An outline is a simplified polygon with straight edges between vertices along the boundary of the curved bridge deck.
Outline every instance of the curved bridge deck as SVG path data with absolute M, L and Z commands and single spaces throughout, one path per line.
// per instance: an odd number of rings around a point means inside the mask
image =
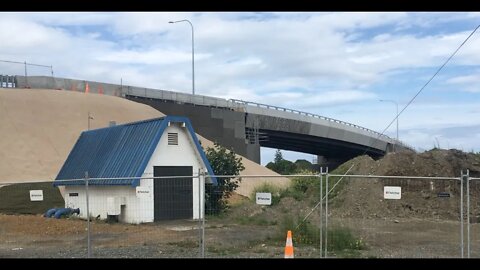
M 413 149 L 403 143 L 372 130 L 346 122 L 309 113 L 275 106 L 232 99 L 228 100 L 219 98 L 162 90 L 78 80 L 40 76 L 16 76 L 13 85 L 18 88 L 36 88 L 59 89 L 84 92 L 88 88 L 89 93 L 98 93 L 119 96 L 149 105 L 168 115 L 181 115 L 189 117 L 197 133 L 213 141 L 217 141 L 225 146 L 234 148 L 236 152 L 256 162 L 260 163 L 260 146 L 294 151 L 312 154 L 324 157 L 331 166 L 364 153 L 376 158 L 392 150 L 394 145 L 398 149 Z

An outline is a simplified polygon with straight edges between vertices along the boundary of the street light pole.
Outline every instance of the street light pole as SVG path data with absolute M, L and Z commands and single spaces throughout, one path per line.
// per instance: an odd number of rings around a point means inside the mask
M 90 130 L 90 120 L 92 119 L 93 121 L 94 117 L 92 116 L 91 115 L 89 110 L 88 113 L 88 129 L 86 130 Z
M 396 149 L 396 144 L 399 143 L 399 122 L 398 107 L 398 103 L 396 101 L 392 100 L 379 100 L 382 102 L 391 102 L 395 104 L 396 106 L 396 141 L 397 141 L 394 146 L 394 152 Z
M 190 21 L 185 19 L 186 20 L 173 21 L 169 21 L 169 23 L 172 23 L 187 22 L 190 24 L 192 32 L 192 94 L 195 95 L 195 83 L 194 66 L 194 30 L 193 25 Z

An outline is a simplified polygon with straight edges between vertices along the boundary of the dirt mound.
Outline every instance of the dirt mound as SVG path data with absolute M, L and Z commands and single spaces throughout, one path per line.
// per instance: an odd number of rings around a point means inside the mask
M 95 129 L 109 126 L 111 120 L 119 124 L 164 116 L 164 114 L 149 106 L 113 96 L 94 94 L 87 94 L 78 92 L 41 89 L 0 89 L 0 183 L 54 180 L 57 174 L 82 131 L 88 129 L 88 112 L 95 118 L 90 121 L 90 128 Z M 241 174 L 248 175 L 277 175 L 276 173 L 262 166 L 242 157 L 245 169 Z M 256 181 L 246 180 L 242 182 L 237 192 L 246 196 L 250 194 L 254 186 L 268 180 L 261 180 Z M 198 135 L 204 147 L 214 146 L 212 142 Z M 286 185 L 289 180 L 285 178 L 279 178 L 274 182 L 279 185 Z
M 0 94 L 0 133 L 3 137 L 0 141 L 0 182 L 9 182 L 50 180 L 54 179 L 82 131 L 88 129 L 88 112 L 95 118 L 90 121 L 90 128 L 94 129 L 108 126 L 110 121 L 114 121 L 118 124 L 163 116 L 163 114 L 150 107 L 123 99 L 117 97 L 68 91 L 28 89 L 1 89 Z
M 237 154 L 236 156 L 242 158 L 242 162 L 245 168 L 244 170 L 240 172 L 240 175 L 258 175 L 279 176 L 277 177 L 243 177 L 240 182 L 238 188 L 234 191 L 242 196 L 249 197 L 257 186 L 264 184 L 269 184 L 283 188 L 287 187 L 289 185 L 290 181 L 287 177 L 282 177 L 277 173 L 246 158 L 242 156 Z M 206 139 L 199 135 L 197 135 L 202 145 L 205 149 L 209 147 L 214 147 L 214 143 Z
M 456 180 L 416 179 L 357 178 L 345 178 L 339 186 L 339 192 L 332 200 L 332 215 L 343 217 L 358 217 L 367 218 L 390 217 L 405 217 L 458 219 L 460 215 L 460 182 Z M 453 149 L 449 150 L 434 149 L 423 153 L 403 152 L 391 153 L 376 161 L 367 156 L 362 156 L 351 160 L 339 167 L 338 172 L 344 172 L 354 164 L 355 165 L 348 174 L 363 175 L 408 176 L 443 177 L 459 177 L 461 170 L 470 169 L 470 177 L 478 177 L 480 173 L 480 155 L 468 153 Z M 472 181 L 470 185 L 472 201 L 471 210 L 474 221 L 478 220 L 480 207 L 478 203 L 480 188 L 476 181 Z M 401 200 L 385 200 L 383 194 L 383 186 L 401 186 Z M 336 182 L 340 178 L 333 178 L 332 182 Z
M 453 149 L 448 150 L 438 149 L 434 149 L 429 151 L 418 154 L 411 152 L 390 153 L 377 162 L 377 170 L 376 174 L 385 175 L 425 176 L 438 176 L 459 177 L 462 169 L 464 170 L 469 169 L 471 177 L 480 175 L 480 156 L 472 153 L 467 153 Z M 359 168 L 364 170 L 367 168 Z

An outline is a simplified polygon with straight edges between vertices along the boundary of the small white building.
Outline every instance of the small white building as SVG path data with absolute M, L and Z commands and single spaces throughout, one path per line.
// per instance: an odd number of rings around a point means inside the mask
M 133 223 L 141 223 L 177 219 L 198 219 L 204 208 L 203 196 L 199 196 L 205 187 L 199 185 L 199 178 L 188 177 L 180 178 L 142 179 L 148 177 L 177 176 L 196 176 L 200 169 L 213 176 L 213 171 L 187 117 L 168 116 L 159 118 L 82 132 L 55 180 L 53 186 L 65 186 L 65 207 L 80 208 L 80 217 L 87 218 L 85 181 L 77 179 L 85 178 L 85 173 L 88 172 L 89 182 L 88 191 L 90 216 L 105 219 L 109 216 L 115 216 L 120 222 Z M 204 181 L 216 185 L 217 181 L 215 177 L 209 177 Z

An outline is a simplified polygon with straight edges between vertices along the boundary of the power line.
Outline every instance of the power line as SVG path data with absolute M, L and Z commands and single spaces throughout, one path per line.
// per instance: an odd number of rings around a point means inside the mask
M 437 70 L 433 75 L 421 88 L 414 96 L 397 115 L 393 119 L 387 127 L 376 137 L 375 141 L 379 139 L 384 133 L 395 121 L 403 112 L 416 98 L 425 88 L 447 64 L 459 50 L 470 38 L 478 29 L 480 26 L 480 24 L 479 24 L 451 55 L 448 58 Z M 346 174 L 356 165 L 354 162 L 344 175 L 337 183 L 341 181 Z M 369 150 L 367 149 L 360 155 L 364 155 Z M 332 188 L 331 191 L 337 185 L 335 184 Z
M 395 121 L 403 112 L 416 98 L 447 64 L 460 49 L 480 27 L 480 23 L 451 55 L 448 58 L 437 70 L 433 75 L 420 89 L 413 97 L 397 115 L 393 119 L 387 127 L 376 137 L 375 141 L 379 139 L 384 133 Z M 301 224 L 305 222 L 312 213 L 323 201 L 323 199 L 328 195 L 325 195 L 320 202 L 315 205 L 311 210 L 304 218 L 296 227 L 297 230 Z M 332 191 L 337 185 L 350 171 L 357 163 L 353 163 L 347 171 L 343 175 L 333 186 L 331 189 L 326 191 L 327 194 Z M 369 148 L 367 148 L 360 156 L 366 154 Z
M 437 70 L 433 75 L 423 86 L 415 95 L 405 106 L 394 118 L 390 123 L 381 133 L 382 134 L 388 129 L 403 112 L 416 98 L 424 89 L 436 76 L 446 65 L 460 49 L 470 38 L 478 29 L 480 27 L 480 23 L 460 45 L 450 56 Z

